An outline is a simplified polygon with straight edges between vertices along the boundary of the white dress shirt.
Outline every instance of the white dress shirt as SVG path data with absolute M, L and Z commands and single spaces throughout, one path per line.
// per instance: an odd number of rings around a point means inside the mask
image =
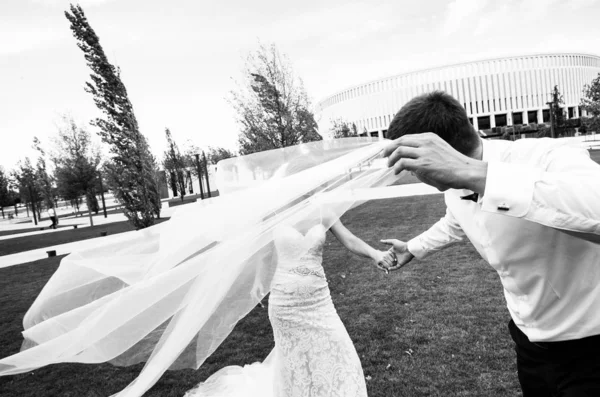
M 489 164 L 485 192 L 476 202 L 459 198 L 473 192 L 453 189 L 445 191 L 446 215 L 425 232 L 408 242 L 408 249 L 416 258 L 421 259 L 467 237 L 481 255 L 499 274 L 510 314 L 518 327 L 533 341 L 557 341 L 575 339 L 600 334 L 600 166 L 590 159 L 586 149 L 567 146 L 559 139 L 522 139 L 517 141 L 483 140 L 483 160 Z

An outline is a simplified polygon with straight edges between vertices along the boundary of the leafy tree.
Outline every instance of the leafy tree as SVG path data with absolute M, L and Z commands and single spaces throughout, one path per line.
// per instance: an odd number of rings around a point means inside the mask
M 79 47 L 84 53 L 87 64 L 92 71 L 91 82 L 87 82 L 85 90 L 92 94 L 96 105 L 104 114 L 104 118 L 98 118 L 92 121 L 93 125 L 99 127 L 99 134 L 104 142 L 109 145 L 111 157 L 105 168 L 108 184 L 118 201 L 124 205 L 127 218 L 137 228 L 143 228 L 154 224 L 154 218 L 160 216 L 160 194 L 156 176 L 157 166 L 155 158 L 151 154 L 146 138 L 141 134 L 126 88 L 121 79 L 120 70 L 109 62 L 100 44 L 99 39 L 90 25 L 81 6 L 70 5 L 70 12 L 64 12 L 71 25 L 71 29 Z
M 99 152 L 92 147 L 91 134 L 84 128 L 77 125 L 73 119 L 65 116 L 63 125 L 58 130 L 57 135 L 54 140 L 55 148 L 51 158 L 55 165 L 55 174 L 58 192 L 64 199 L 72 202 L 79 208 L 80 197 L 85 196 L 89 211 L 98 212 L 99 207 L 96 195 L 98 191 L 98 171 L 101 158 Z
M 48 171 L 46 163 L 46 154 L 41 144 L 40 140 L 36 137 L 34 137 L 33 144 L 33 148 L 38 151 L 39 155 L 36 165 L 36 186 L 42 197 L 47 208 L 54 208 L 55 204 L 56 190 L 54 186 L 54 178 Z
M 162 206 L 160 187 L 165 183 L 162 172 L 159 166 L 158 160 L 154 156 L 153 154 L 149 153 L 150 159 L 150 165 L 152 169 L 150 175 L 151 181 L 151 185 L 154 193 L 150 195 L 149 200 L 151 206 L 155 217 L 159 220 Z
M 322 139 L 317 130 L 317 124 L 310 109 L 310 103 L 301 80 L 294 75 L 291 64 L 288 59 L 280 54 L 273 43 L 268 48 L 261 44 L 257 52 L 249 54 L 244 71 L 245 83 L 232 93 L 231 103 L 236 112 L 241 131 L 238 141 L 240 154 L 244 155 L 265 150 L 279 148 Z
M 588 117 L 582 120 L 586 131 L 593 131 L 600 132 L 600 72 L 597 77 L 589 84 L 585 84 L 583 92 L 583 97 L 581 100 L 581 107 L 588 113 Z
M 4 169 L 0 166 L 0 212 L 2 213 L 2 217 L 5 218 L 4 207 L 11 206 L 15 204 L 15 192 L 12 191 L 11 186 L 11 181 L 8 175 Z
M 564 115 L 564 111 L 560 105 L 564 104 L 563 96 L 560 92 L 557 85 L 555 85 L 551 94 L 552 97 L 550 103 L 550 110 L 552 113 L 552 127 L 554 131 L 555 137 L 558 136 L 559 129 L 563 129 L 565 120 Z
M 220 147 L 209 147 L 206 154 L 208 163 L 214 165 L 216 165 L 219 161 L 230 158 L 235 157 L 235 154 L 231 151 L 227 149 Z
M 179 191 L 182 202 L 183 202 L 186 190 L 186 182 L 185 177 L 187 172 L 186 167 L 186 158 L 181 154 L 177 144 L 173 139 L 170 130 L 166 127 L 165 132 L 168 146 L 163 156 L 163 165 L 173 190 L 174 195 L 177 195 L 177 191 Z
M 346 121 L 341 119 L 337 119 L 332 121 L 333 136 L 335 138 L 340 138 L 353 137 L 358 136 L 358 131 L 356 125 L 353 123 L 351 124 Z
M 15 181 L 17 186 L 20 198 L 27 203 L 32 203 L 32 211 L 35 207 L 38 219 L 40 218 L 41 212 L 40 204 L 43 199 L 36 184 L 36 170 L 32 165 L 30 160 L 27 156 L 24 161 L 19 161 L 16 168 L 12 173 L 12 177 Z
M 196 154 L 199 154 L 199 164 L 202 170 L 202 178 L 206 178 L 205 171 L 206 169 L 210 174 L 210 169 L 209 165 L 215 165 L 221 160 L 236 156 L 235 153 L 227 149 L 220 147 L 214 147 L 210 146 L 205 150 L 201 149 L 191 141 L 187 140 L 183 145 L 184 151 L 183 157 L 185 162 L 186 167 L 190 176 L 193 176 L 199 179 L 198 169 L 198 165 L 196 161 Z M 202 185 L 201 192 L 204 192 L 203 188 L 207 187 Z

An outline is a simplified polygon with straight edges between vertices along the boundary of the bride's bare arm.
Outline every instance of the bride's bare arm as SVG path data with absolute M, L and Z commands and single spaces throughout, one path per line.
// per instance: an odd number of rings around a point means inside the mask
M 394 262 L 394 255 L 390 252 L 377 250 L 356 236 L 344 226 L 340 219 L 330 227 L 330 230 L 339 241 L 351 252 L 360 256 L 372 259 L 380 269 L 387 272 L 387 267 L 393 266 Z

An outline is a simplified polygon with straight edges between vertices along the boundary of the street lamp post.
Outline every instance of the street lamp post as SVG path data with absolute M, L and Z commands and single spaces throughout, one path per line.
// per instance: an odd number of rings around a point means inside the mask
M 203 200 L 204 198 L 204 194 L 202 180 L 202 175 L 203 175 L 201 166 L 200 165 L 199 154 L 195 154 L 197 170 L 198 172 L 198 178 L 200 190 L 201 199 Z

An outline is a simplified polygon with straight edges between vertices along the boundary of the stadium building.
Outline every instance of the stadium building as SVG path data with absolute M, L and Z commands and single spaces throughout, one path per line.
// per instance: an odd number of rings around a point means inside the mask
M 366 133 L 372 136 L 385 137 L 388 126 L 397 111 L 414 96 L 435 90 L 443 90 L 455 97 L 462 103 L 474 127 L 479 130 L 487 130 L 492 128 L 533 123 L 545 123 L 550 121 L 549 102 L 551 98 L 551 92 L 556 85 L 563 96 L 565 117 L 569 119 L 585 116 L 579 106 L 584 85 L 589 83 L 600 74 L 600 56 L 572 53 L 555 53 L 491 59 L 439 67 L 392 76 L 357 85 L 333 94 L 317 104 L 316 115 L 322 131 L 330 130 L 333 120 L 340 120 L 355 124 L 359 133 Z

